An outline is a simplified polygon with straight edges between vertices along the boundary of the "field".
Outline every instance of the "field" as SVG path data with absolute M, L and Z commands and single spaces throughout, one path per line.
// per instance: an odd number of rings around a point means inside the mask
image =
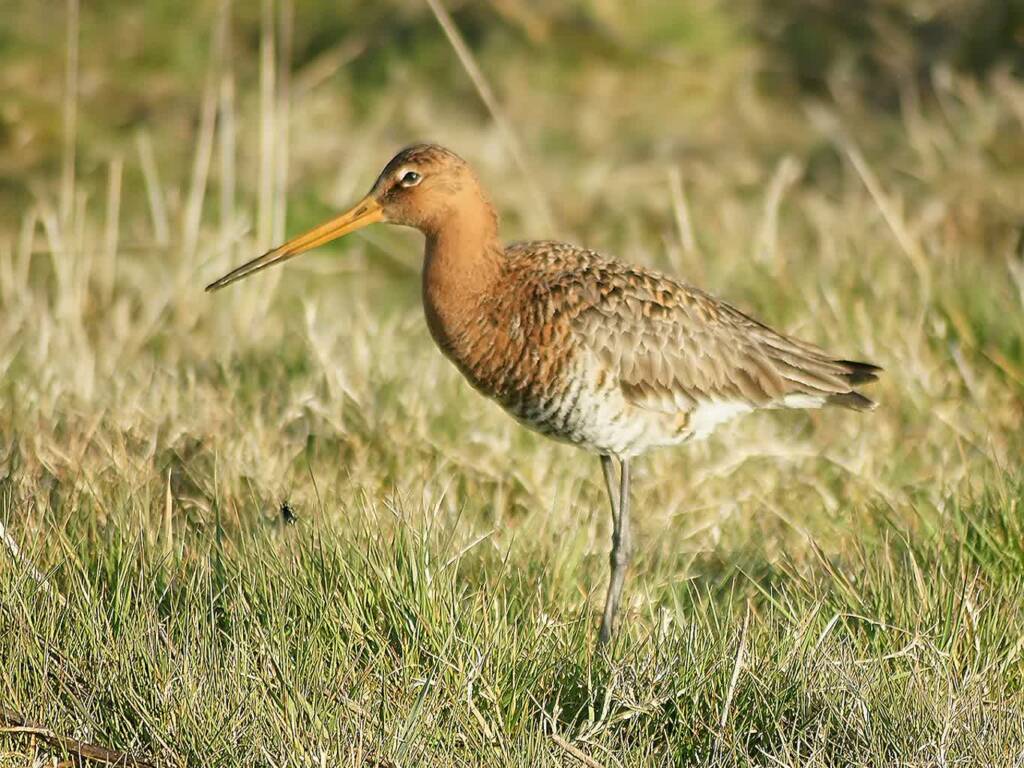
M 838 4 L 644 0 L 642 12 L 589 0 L 559 6 L 519 1 L 429 3 L 203 2 L 186 14 L 171 0 L 130 4 L 15 1 L 0 23 L 0 713 L 1 766 L 43 766 L 78 757 L 62 736 L 105 746 L 162 766 L 840 766 L 1019 766 L 1024 758 L 1024 161 L 1023 64 L 979 20 L 1002 3 L 929 3 L 913 18 L 894 0 L 868 2 L 855 37 Z M 212 296 L 201 287 L 233 266 L 356 201 L 397 148 L 423 138 L 445 143 L 470 161 L 493 193 L 507 240 L 558 236 L 679 276 L 784 329 L 844 355 L 883 365 L 876 412 L 767 413 L 746 417 L 705 442 L 647 456 L 634 467 L 635 548 L 621 633 L 606 651 L 594 645 L 607 574 L 610 522 L 597 459 L 525 431 L 469 387 L 429 340 L 419 302 L 420 235 L 376 226 Z

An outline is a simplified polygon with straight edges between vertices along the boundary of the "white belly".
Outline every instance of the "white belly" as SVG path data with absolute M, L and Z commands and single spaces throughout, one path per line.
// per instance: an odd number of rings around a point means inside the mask
M 598 375 L 577 374 L 572 378 L 576 383 L 562 402 L 552 401 L 539 407 L 506 407 L 512 415 L 524 425 L 547 436 L 595 453 L 627 458 L 641 454 L 653 448 L 676 445 L 689 440 L 706 438 L 720 425 L 755 409 L 749 403 L 724 400 L 703 402 L 688 410 L 675 410 L 671 404 L 661 404 L 657 407 L 643 407 L 627 399 L 617 380 L 603 380 Z

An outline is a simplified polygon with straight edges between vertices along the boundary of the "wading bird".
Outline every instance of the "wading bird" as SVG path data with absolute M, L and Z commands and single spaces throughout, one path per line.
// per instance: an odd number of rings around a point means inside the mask
M 373 223 L 387 222 L 416 228 L 426 236 L 421 292 L 427 324 L 436 344 L 478 391 L 494 400 L 522 424 L 545 435 L 599 455 L 612 513 L 611 572 L 598 640 L 604 644 L 612 635 L 630 553 L 630 460 L 648 450 L 704 437 L 724 421 L 760 408 L 816 408 L 829 405 L 867 411 L 875 405 L 853 387 L 877 380 L 878 366 L 835 358 L 816 346 L 778 333 L 733 307 L 671 277 L 606 258 L 596 252 L 561 242 L 541 241 L 501 244 L 496 213 L 473 170 L 458 155 L 437 145 L 423 144 L 402 149 L 384 168 L 368 194 L 350 210 L 243 265 L 206 287 L 215 290 Z

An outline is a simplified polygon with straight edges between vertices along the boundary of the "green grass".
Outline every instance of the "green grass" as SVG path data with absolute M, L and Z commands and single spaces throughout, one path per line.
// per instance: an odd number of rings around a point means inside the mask
M 77 518 L 56 535 L 66 554 L 53 576 L 69 599 L 63 606 L 21 578 L 4 584 L 5 658 L 14 660 L 6 683 L 18 704 L 71 731 L 86 722 L 91 733 L 194 765 L 348 763 L 362 753 L 402 764 L 546 764 L 559 752 L 547 734 L 560 733 L 596 757 L 636 764 L 780 759 L 801 764 L 997 763 L 1020 745 L 1020 704 L 1020 627 L 1021 533 L 1010 488 L 1004 495 L 949 510 L 948 533 L 915 533 L 891 527 L 880 512 L 868 542 L 847 534 L 848 555 L 841 559 L 815 554 L 804 567 L 769 560 L 752 545 L 720 555 L 727 563 L 697 557 L 699 577 L 657 583 L 680 572 L 641 559 L 635 627 L 609 655 L 593 651 L 593 622 L 576 581 L 600 579 L 605 558 L 587 553 L 569 531 L 561 553 L 548 541 L 512 541 L 503 551 L 485 541 L 466 551 L 464 521 L 456 513 L 428 512 L 409 519 L 387 501 L 356 503 L 340 511 L 345 526 L 304 517 L 293 528 L 259 516 L 233 534 L 215 524 L 191 529 L 168 550 L 138 529 Z
M 699 2 L 655 25 L 594 2 L 548 13 L 517 2 L 452 7 L 537 177 L 529 184 L 427 10 L 403 3 L 351 11 L 296 3 L 288 102 L 260 100 L 259 12 L 241 7 L 229 23 L 234 54 L 217 64 L 216 7 L 187 18 L 152 0 L 137 11 L 82 7 L 79 99 L 66 101 L 54 74 L 63 66 L 64 29 L 26 5 L 13 15 L 17 43 L 0 50 L 0 81 L 26 95 L 0 115 L 0 524 L 0 705 L 61 734 L 132 752 L 162 765 L 576 765 L 581 754 L 603 766 L 732 765 L 1018 765 L 1024 750 L 1024 270 L 1017 244 L 1024 194 L 1023 86 L 1003 70 L 974 79 L 941 65 L 905 87 L 898 105 L 844 88 L 842 65 L 801 92 L 760 22 L 730 4 Z M 594 647 L 611 527 L 596 459 L 526 432 L 471 390 L 432 345 L 419 309 L 419 235 L 380 227 L 210 297 L 200 287 L 272 240 L 310 225 L 361 195 L 396 147 L 425 136 L 450 145 L 477 166 L 503 214 L 507 238 L 557 235 L 681 276 L 799 336 L 886 368 L 871 415 L 834 411 L 750 416 L 703 443 L 646 456 L 634 469 L 635 547 L 621 634 L 607 652 Z M 0 765 L 31 766 L 66 754 L 22 733 L 0 733 Z M 75 177 L 62 183 L 61 109 L 76 106 Z M 156 176 L 136 143 L 140 130 L 153 148 Z M 199 118 L 204 97 L 217 107 L 212 123 Z M 285 525 L 279 507 L 287 500 L 298 520 Z M 122 50 L 109 41 L 146 29 Z

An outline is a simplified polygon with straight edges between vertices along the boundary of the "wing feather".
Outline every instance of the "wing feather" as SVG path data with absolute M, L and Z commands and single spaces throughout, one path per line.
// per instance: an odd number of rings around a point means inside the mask
M 543 293 L 562 301 L 547 303 L 568 319 L 578 344 L 588 348 L 617 380 L 625 396 L 637 406 L 669 413 L 689 412 L 706 403 L 741 402 L 752 407 L 793 406 L 824 402 L 864 411 L 875 404 L 852 387 L 875 381 L 881 369 L 871 364 L 835 358 L 814 344 L 781 334 L 732 306 L 696 288 L 650 270 L 631 267 L 588 250 L 557 242 L 512 244 L 505 254 L 532 275 L 540 258 L 544 275 L 537 299 L 543 302 Z
M 701 402 L 741 401 L 756 407 L 784 406 L 789 395 L 807 395 L 811 398 L 790 398 L 790 403 L 829 402 L 859 409 L 871 407 L 874 403 L 853 390 L 853 385 L 876 380 L 879 369 L 869 364 L 836 359 L 813 344 L 780 334 L 735 308 L 695 288 L 656 273 L 611 262 L 590 263 L 578 277 L 597 289 L 577 293 L 590 299 L 576 312 L 573 322 L 585 344 L 616 373 L 628 399 L 643 408 L 672 413 L 691 409 Z

